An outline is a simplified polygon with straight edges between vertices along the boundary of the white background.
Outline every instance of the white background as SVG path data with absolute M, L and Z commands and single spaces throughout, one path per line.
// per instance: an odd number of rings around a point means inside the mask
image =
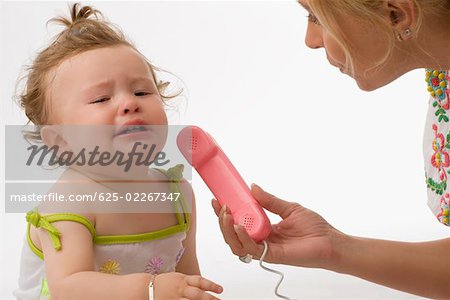
M 113 22 L 118 24 L 144 54 L 155 64 L 176 74 L 186 83 L 188 93 L 186 105 L 181 104 L 179 114 L 172 118 L 173 124 L 196 124 L 210 132 L 221 145 L 248 183 L 255 182 L 281 198 L 298 202 L 322 214 L 333 225 L 347 234 L 406 241 L 421 241 L 449 237 L 449 230 L 437 222 L 426 205 L 426 190 L 422 154 L 422 137 L 428 99 L 423 69 L 410 72 L 388 86 L 370 93 L 360 91 L 353 80 L 328 64 L 323 50 L 310 50 L 303 43 L 306 26 L 306 12 L 294 1 L 254 2 L 187 2 L 88 2 L 99 9 Z M 3 124 L 25 124 L 24 115 L 12 100 L 16 80 L 23 65 L 30 62 L 30 58 L 47 44 L 52 33 L 60 29 L 52 25 L 46 27 L 45 22 L 57 14 L 67 13 L 67 4 L 60 2 L 1 2 L 0 7 L 1 52 L 0 87 Z M 222 238 L 210 202 L 212 195 L 196 174 L 193 181 L 198 207 L 198 255 L 203 275 L 220 283 L 226 288 L 222 299 L 274 299 L 273 288 L 278 278 L 260 269 L 256 263 L 245 265 L 232 255 Z M 414 299 L 418 298 L 351 277 L 322 270 L 278 266 L 287 276 L 280 292 L 301 299 Z M 1 299 L 9 299 L 17 281 L 20 254 L 25 228 L 24 214 L 5 214 L 1 209 Z M 4 144 L 4 130 L 0 132 Z

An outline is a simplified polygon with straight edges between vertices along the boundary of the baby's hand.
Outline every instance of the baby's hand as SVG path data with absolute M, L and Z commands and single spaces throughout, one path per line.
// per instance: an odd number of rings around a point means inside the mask
M 175 272 L 159 274 L 155 277 L 154 286 L 154 294 L 155 300 L 167 299 L 168 300 L 177 299 L 204 300 L 208 300 L 219 299 L 205 292 L 209 291 L 220 294 L 224 290 L 221 286 L 209 280 L 198 275 L 187 275 Z

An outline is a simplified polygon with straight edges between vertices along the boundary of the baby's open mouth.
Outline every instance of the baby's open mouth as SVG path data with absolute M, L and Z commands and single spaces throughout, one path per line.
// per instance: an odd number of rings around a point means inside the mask
M 139 132 L 148 131 L 148 128 L 144 127 L 146 126 L 138 125 L 132 125 L 128 126 L 124 126 L 124 128 L 122 128 L 114 135 L 117 136 L 124 135 L 132 133 Z

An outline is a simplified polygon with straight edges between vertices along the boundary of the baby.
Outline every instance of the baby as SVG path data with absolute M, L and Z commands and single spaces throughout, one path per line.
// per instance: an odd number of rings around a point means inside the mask
M 27 213 L 27 243 L 23 249 L 19 285 L 14 295 L 19 299 L 151 299 L 218 299 L 207 292 L 222 293 L 222 287 L 200 276 L 195 243 L 196 218 L 193 192 L 182 176 L 183 166 L 178 165 L 167 170 L 150 169 L 146 164 L 136 164 L 124 172 L 122 166 L 103 167 L 72 164 L 63 173 L 57 184 L 50 190 L 67 194 L 79 192 L 76 182 L 88 183 L 89 189 L 103 195 L 120 195 L 125 190 L 130 191 L 132 178 L 157 183 L 140 186 L 138 192 L 156 191 L 166 195 L 179 195 L 180 201 L 164 202 L 157 213 L 100 213 L 96 211 L 77 213 L 70 211 L 54 213 L 40 209 Z M 71 19 L 60 17 L 53 20 L 66 27 L 48 47 L 38 54 L 28 73 L 25 90 L 19 99 L 28 118 L 39 130 L 33 136 L 34 140 L 69 151 L 84 147 L 92 150 L 94 141 L 104 150 L 118 150 L 125 153 L 138 144 L 142 149 L 151 139 L 160 151 L 167 136 L 167 130 L 153 128 L 166 128 L 168 123 L 163 104 L 172 97 L 163 93 L 167 84 L 158 81 L 153 66 L 124 36 L 119 30 L 103 19 L 100 12 L 90 7 L 73 4 L 71 8 Z

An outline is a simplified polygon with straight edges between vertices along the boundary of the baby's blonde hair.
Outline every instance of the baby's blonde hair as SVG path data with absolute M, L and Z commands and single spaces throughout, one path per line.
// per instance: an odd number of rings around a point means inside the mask
M 344 52 L 346 59 L 346 68 L 354 74 L 354 63 L 351 54 L 352 50 L 352 45 L 347 41 L 345 32 L 341 30 L 336 19 L 337 15 L 346 16 L 350 16 L 356 20 L 361 22 L 381 29 L 385 36 L 386 44 L 386 50 L 385 55 L 375 62 L 372 68 L 376 68 L 384 64 L 392 54 L 395 44 L 396 37 L 392 30 L 392 24 L 380 12 L 384 0 L 309 0 L 309 6 L 322 25 L 337 42 Z M 413 29 L 417 35 L 420 29 L 425 15 L 446 16 L 450 16 L 450 0 L 404 0 L 411 1 L 415 9 L 416 25 Z
M 22 80 L 26 80 L 25 86 L 23 91 L 18 97 L 19 104 L 24 110 L 30 122 L 37 126 L 38 130 L 31 132 L 26 130 L 25 137 L 30 140 L 40 141 L 41 139 L 39 131 L 40 125 L 46 125 L 49 120 L 50 105 L 46 99 L 46 91 L 48 87 L 48 76 L 49 72 L 59 65 L 65 60 L 76 55 L 89 50 L 106 47 L 125 45 L 130 47 L 140 53 L 132 43 L 128 41 L 120 29 L 114 25 L 105 20 L 101 12 L 89 6 L 85 6 L 75 3 L 70 7 L 70 19 L 62 16 L 53 18 L 49 21 L 65 26 L 64 30 L 55 36 L 51 44 L 37 55 L 32 64 L 28 67 Z M 163 101 L 173 98 L 181 94 L 181 90 L 172 95 L 167 95 L 163 92 L 170 82 L 162 82 L 158 81 L 155 74 L 155 70 L 160 70 L 152 64 L 141 54 L 147 63 L 157 87 Z

